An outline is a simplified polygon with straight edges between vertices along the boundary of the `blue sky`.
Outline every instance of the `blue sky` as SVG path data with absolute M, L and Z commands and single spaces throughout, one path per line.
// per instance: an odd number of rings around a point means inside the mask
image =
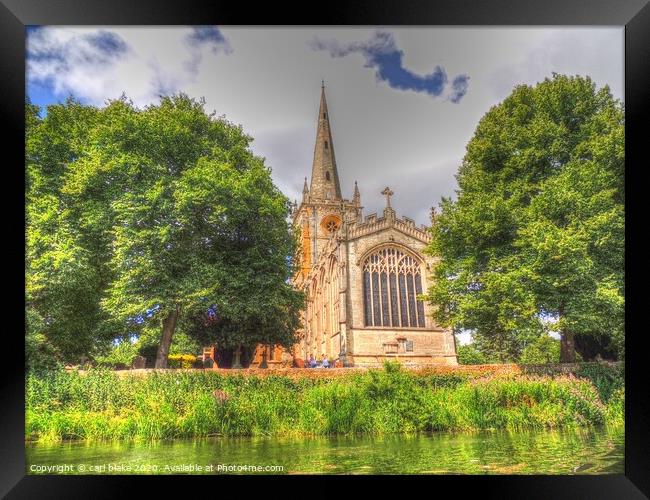
M 304 177 L 310 175 L 321 81 L 325 80 L 334 142 L 343 196 L 351 197 L 355 179 L 359 184 L 365 214 L 383 210 L 382 189 L 388 184 L 395 193 L 392 201 L 399 214 L 413 218 L 420 225 L 428 222 L 429 209 L 444 196 L 455 196 L 456 181 L 454 176 L 478 122 L 489 108 L 504 99 L 518 83 L 534 84 L 555 72 L 591 76 L 598 86 L 609 85 L 615 97 L 623 99 L 623 28 L 602 28 L 242 28 L 220 27 L 56 27 L 28 28 L 27 92 L 33 103 L 41 105 L 64 101 L 69 94 L 84 103 L 101 106 L 125 93 L 138 107 L 157 102 L 160 95 L 182 91 L 195 98 L 205 97 L 206 109 L 239 124 L 254 138 L 253 151 L 266 159 L 277 186 L 292 199 L 300 199 Z
M 131 56 L 132 48 L 119 34 L 106 28 L 86 30 L 66 30 L 72 36 L 66 39 L 55 35 L 66 32 L 60 29 L 29 26 L 27 30 L 28 44 L 27 60 L 29 65 L 27 84 L 27 92 L 33 103 L 44 106 L 61 100 L 71 94 L 83 102 L 94 101 L 86 98 L 83 90 L 71 85 L 62 84 L 70 70 L 78 66 L 90 68 L 97 65 L 108 66 L 114 61 Z M 325 41 L 316 35 L 307 44 L 313 51 L 327 51 L 331 57 L 345 57 L 354 53 L 361 53 L 365 60 L 365 67 L 374 68 L 376 81 L 386 83 L 391 89 L 425 93 L 433 97 L 443 96 L 452 103 L 459 103 L 467 91 L 469 79 L 468 74 L 459 74 L 450 79 L 443 67 L 436 65 L 429 74 L 418 75 L 404 66 L 404 52 L 398 46 L 393 34 L 386 30 L 377 30 L 365 41 L 342 44 L 335 37 Z M 221 48 L 225 54 L 232 54 L 232 48 L 220 29 L 215 26 L 201 26 L 183 30 L 185 43 L 195 52 L 184 68 L 191 73 L 198 71 L 199 52 L 207 44 L 216 55 Z M 158 84 L 155 90 L 161 94 L 173 93 L 183 89 L 178 86 Z
M 58 99 L 52 89 L 48 84 L 39 82 L 30 82 L 27 86 L 27 94 L 33 104 L 36 104 L 42 107 L 57 101 Z
M 26 86 L 26 92 L 32 103 L 36 104 L 40 106 L 45 106 L 50 103 L 57 102 L 57 97 L 53 90 L 52 86 L 46 82 L 43 82 L 39 80 L 31 80 L 27 79 Z M 26 26 L 26 32 L 28 37 L 39 28 L 35 26 Z

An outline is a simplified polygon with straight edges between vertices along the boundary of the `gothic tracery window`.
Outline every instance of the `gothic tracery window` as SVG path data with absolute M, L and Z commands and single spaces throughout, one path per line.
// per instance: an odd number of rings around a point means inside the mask
M 363 268 L 364 315 L 366 326 L 397 327 L 425 327 L 424 306 L 422 301 L 417 300 L 417 295 L 422 294 L 422 285 L 420 264 L 414 257 L 394 247 L 388 247 L 375 252 L 364 261 Z

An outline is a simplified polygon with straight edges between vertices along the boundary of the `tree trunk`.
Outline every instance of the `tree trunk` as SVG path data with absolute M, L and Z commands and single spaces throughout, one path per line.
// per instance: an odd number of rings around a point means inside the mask
M 575 333 L 568 331 L 561 331 L 560 358 L 560 363 L 575 363 Z
M 241 359 L 241 346 L 242 345 L 238 344 L 234 351 L 233 360 L 231 364 L 231 368 L 233 368 L 237 369 L 242 368 Z
M 169 313 L 167 317 L 163 319 L 162 326 L 162 335 L 158 350 L 155 364 L 155 368 L 167 368 L 168 356 L 170 347 L 180 311 L 180 307 L 176 306 L 174 310 Z
M 563 327 L 560 331 L 560 363 L 575 363 L 575 334 Z M 561 302 L 558 312 L 560 320 L 565 316 L 565 304 Z

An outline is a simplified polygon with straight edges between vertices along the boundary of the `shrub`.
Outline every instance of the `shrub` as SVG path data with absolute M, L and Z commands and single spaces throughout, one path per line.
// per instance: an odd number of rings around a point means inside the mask
M 544 334 L 539 336 L 535 341 L 531 343 L 524 348 L 520 357 L 519 362 L 523 364 L 538 364 L 555 363 L 559 362 L 560 356 L 560 341 L 548 335 Z
M 28 375 L 26 381 L 26 438 L 44 441 L 67 439 L 158 439 L 212 435 L 272 435 L 382 433 L 510 428 L 514 429 L 583 425 L 621 424 L 623 420 L 624 394 L 621 369 L 606 365 L 582 367 L 582 376 L 525 375 L 512 369 L 499 371 L 491 367 L 476 367 L 459 371 L 428 369 L 415 372 L 389 362 L 381 370 L 337 371 L 334 377 L 310 377 L 317 370 L 296 370 L 309 376 L 291 377 L 268 370 L 256 372 L 229 372 L 208 370 L 153 372 L 141 375 L 93 369 L 84 374 L 64 371 Z M 182 355 L 176 360 L 182 365 Z
M 192 368 L 198 357 L 190 354 L 178 354 L 174 355 L 168 355 L 168 368 L 177 368 L 188 369 Z
M 578 377 L 585 378 L 592 382 L 598 392 L 601 399 L 604 403 L 608 403 L 612 393 L 619 389 L 624 388 L 625 378 L 624 364 L 620 363 L 616 364 L 604 362 L 593 362 L 581 364 L 574 374 Z
M 466 344 L 464 345 L 458 345 L 457 348 L 458 363 L 464 365 L 475 365 L 484 364 L 488 362 L 486 356 L 481 352 L 472 344 Z
M 111 347 L 109 351 L 106 355 L 96 357 L 95 361 L 98 366 L 109 368 L 122 369 L 130 367 L 137 353 L 138 347 L 128 339 L 122 339 Z
M 32 372 L 46 372 L 63 368 L 63 364 L 58 359 L 58 354 L 53 346 L 46 338 L 44 334 L 35 332 L 28 328 L 25 338 L 25 348 L 26 368 Z
M 145 365 L 148 369 L 154 367 L 157 355 L 158 348 L 158 344 L 141 344 L 138 349 L 137 354 L 144 357 L 147 360 Z
M 607 421 L 615 425 L 620 425 L 624 424 L 625 414 L 625 392 L 623 386 L 613 391 L 607 404 Z

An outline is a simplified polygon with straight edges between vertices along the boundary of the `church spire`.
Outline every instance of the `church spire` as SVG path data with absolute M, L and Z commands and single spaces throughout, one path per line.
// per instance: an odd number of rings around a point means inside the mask
M 357 204 L 357 205 L 360 204 L 360 194 L 359 189 L 357 183 L 355 180 L 353 198 L 353 202 Z
M 341 193 L 333 145 L 326 99 L 325 92 L 324 81 L 321 88 L 321 96 L 312 171 L 310 194 L 312 199 L 341 199 Z

